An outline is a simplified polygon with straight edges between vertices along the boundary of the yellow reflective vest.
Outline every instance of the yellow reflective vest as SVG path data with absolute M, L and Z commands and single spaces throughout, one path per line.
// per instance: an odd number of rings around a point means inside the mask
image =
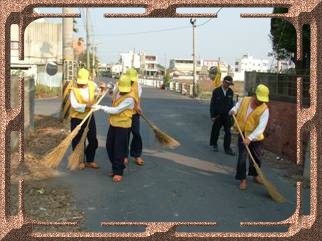
M 126 128 L 130 128 L 132 124 L 132 120 L 133 110 L 131 109 L 127 109 L 122 112 L 118 114 L 110 114 L 109 117 L 109 122 L 111 126 L 116 127 Z M 134 95 L 132 91 L 127 94 L 124 95 L 117 99 L 113 98 L 112 107 L 116 107 L 117 106 L 123 101 L 127 98 L 133 98 L 133 99 L 136 105 L 136 100 Z
M 85 101 L 81 94 L 80 89 L 81 88 L 73 87 L 71 89 L 73 92 L 78 103 L 82 104 L 93 103 L 94 105 L 95 99 L 96 84 L 92 81 L 90 81 L 88 82 L 89 100 L 87 101 Z M 70 118 L 84 119 L 89 112 L 91 108 L 87 108 L 86 107 L 85 112 L 79 112 L 71 108 Z
M 249 114 L 247 118 L 246 117 L 247 111 L 252 99 L 252 97 L 244 97 L 242 101 L 236 116 L 237 121 L 243 133 L 244 132 L 245 133 L 245 137 L 249 136 L 256 128 L 257 127 L 259 123 L 260 117 L 267 108 L 268 108 L 266 104 L 264 103 L 257 107 Z M 254 141 L 260 141 L 264 139 L 264 135 L 262 132 Z

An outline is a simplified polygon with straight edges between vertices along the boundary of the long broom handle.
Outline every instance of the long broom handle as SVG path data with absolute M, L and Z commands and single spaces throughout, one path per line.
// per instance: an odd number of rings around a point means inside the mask
M 258 164 L 256 162 L 253 157 L 253 155 L 252 155 L 248 145 L 245 145 L 246 148 L 250 157 L 252 158 L 250 159 L 254 162 L 252 163 L 257 167 L 255 168 L 259 168 Z M 236 124 L 238 129 L 244 143 L 245 138 L 243 134 L 236 118 L 235 115 L 232 115 Z
M 155 128 L 151 121 L 146 118 L 145 115 L 141 114 L 141 117 L 146 121 L 149 126 L 153 129 Z
M 92 108 L 89 112 L 78 126 L 80 126 L 85 123 L 85 122 L 94 111 Z M 98 100 L 95 104 L 99 104 L 108 92 L 108 90 L 106 90 L 103 94 Z

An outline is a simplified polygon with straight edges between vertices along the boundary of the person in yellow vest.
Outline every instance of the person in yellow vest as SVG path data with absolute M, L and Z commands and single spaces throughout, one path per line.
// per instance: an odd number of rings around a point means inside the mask
M 262 146 L 264 138 L 264 132 L 266 128 L 268 122 L 269 116 L 269 109 L 266 103 L 270 102 L 269 101 L 269 91 L 268 87 L 260 83 L 256 88 L 255 95 L 250 97 L 245 97 L 240 101 L 230 110 L 229 115 L 236 115 L 236 119 L 245 137 L 245 141 L 243 142 L 242 138 L 239 134 L 238 141 L 238 158 L 237 169 L 235 178 L 240 181 L 240 190 L 247 190 L 246 169 L 246 161 L 248 154 L 245 145 L 248 145 L 251 152 L 255 160 L 259 167 L 261 166 Z M 259 177 L 253 164 L 250 160 L 248 175 L 253 177 L 254 183 L 262 183 L 262 181 Z
M 130 139 L 130 135 L 132 132 L 132 138 L 130 146 L 130 155 L 135 159 L 135 163 L 140 166 L 144 165 L 144 161 L 141 157 L 142 153 L 142 139 L 140 133 L 140 116 L 142 113 L 141 104 L 140 106 L 141 101 L 140 100 L 142 92 L 142 89 L 138 81 L 138 75 L 137 71 L 133 68 L 131 68 L 126 71 L 126 75 L 128 75 L 131 81 L 132 85 L 132 92 L 136 99 L 136 104 L 133 110 L 132 123 L 132 125 L 129 134 L 129 141 Z M 128 162 L 128 155 L 125 161 L 126 165 Z
M 71 90 L 70 95 L 71 111 L 70 115 L 71 119 L 71 130 L 73 130 L 79 124 L 80 124 L 85 117 L 89 112 L 91 110 L 91 106 L 95 103 L 95 95 L 98 88 L 96 84 L 92 81 L 89 81 L 89 72 L 85 68 L 81 68 L 78 72 L 77 83 L 77 87 L 72 87 Z M 98 146 L 98 142 L 96 136 L 96 125 L 94 115 L 90 118 L 89 126 L 88 124 L 89 130 L 87 136 L 88 144 L 85 149 L 85 162 L 80 163 L 79 168 L 84 169 L 85 167 L 96 168 L 100 168 L 94 160 L 96 150 Z M 72 141 L 72 149 L 74 150 L 80 140 L 84 130 L 87 124 L 88 120 L 82 125 L 81 129 Z
M 132 118 L 134 106 L 136 105 L 136 99 L 131 89 L 131 82 L 130 78 L 126 75 L 121 75 L 121 76 L 118 82 L 118 90 L 115 94 L 112 101 L 112 107 L 99 105 L 93 105 L 93 110 L 102 110 L 107 113 L 110 114 L 109 118 L 109 122 L 110 126 L 107 134 L 106 145 L 107 153 L 112 165 L 113 179 L 114 182 L 121 182 L 123 175 L 123 171 L 125 167 L 124 160 L 127 155 L 128 151 L 128 141 L 129 133 L 132 123 Z

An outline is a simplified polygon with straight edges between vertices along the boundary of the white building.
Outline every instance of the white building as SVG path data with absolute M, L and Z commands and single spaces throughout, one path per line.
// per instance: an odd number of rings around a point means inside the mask
M 155 77 L 159 75 L 158 62 L 157 56 L 152 54 L 147 54 L 143 52 L 137 53 L 136 53 L 132 50 L 127 53 L 121 53 L 120 55 L 120 59 L 117 64 L 112 65 L 111 69 L 112 73 L 116 73 L 119 74 L 124 73 L 130 68 L 134 68 L 138 70 L 139 74 L 146 77 Z
M 171 59 L 170 62 L 169 66 L 169 70 L 170 76 L 174 79 L 192 79 L 193 77 L 193 60 L 191 59 Z M 196 71 L 197 79 L 202 79 L 206 80 L 209 78 L 208 75 L 208 70 L 213 66 L 218 66 L 218 60 L 201 59 L 196 61 Z M 220 61 L 219 65 L 220 67 L 221 75 L 221 79 L 223 79 L 228 73 L 228 65 L 221 61 Z
M 239 81 L 244 81 L 245 75 L 244 77 L 245 71 L 267 72 L 269 72 L 270 68 L 269 64 L 269 60 L 263 59 L 256 59 L 252 56 L 247 55 L 243 55 L 242 58 L 236 60 L 235 64 L 234 75 L 234 80 Z
M 175 59 L 171 59 L 169 65 L 169 73 L 172 78 L 172 79 L 191 80 L 193 79 L 193 60 L 191 59 L 185 59 L 177 58 Z M 196 70 L 197 80 L 201 69 L 201 62 L 202 61 L 198 60 L 196 62 Z
M 295 64 L 290 60 L 278 60 L 275 66 L 275 67 L 274 71 L 280 73 L 284 73 L 288 71 L 290 69 L 295 69 Z
M 140 68 L 140 55 L 131 50 L 127 53 L 121 53 L 120 56 L 120 63 L 122 66 L 122 72 L 125 73 L 128 69 L 133 67 L 133 68 L 137 69 Z
M 155 77 L 160 74 L 159 73 L 158 71 L 159 71 L 157 66 L 158 64 L 157 56 L 152 54 L 147 54 L 143 52 L 141 52 L 140 55 L 141 64 L 140 68 L 140 72 L 143 76 L 148 77 Z

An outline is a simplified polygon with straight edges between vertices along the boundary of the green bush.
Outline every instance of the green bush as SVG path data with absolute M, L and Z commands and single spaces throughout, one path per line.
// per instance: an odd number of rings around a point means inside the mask
M 169 87 L 170 79 L 170 74 L 167 72 L 164 77 L 164 85 L 165 87 Z

